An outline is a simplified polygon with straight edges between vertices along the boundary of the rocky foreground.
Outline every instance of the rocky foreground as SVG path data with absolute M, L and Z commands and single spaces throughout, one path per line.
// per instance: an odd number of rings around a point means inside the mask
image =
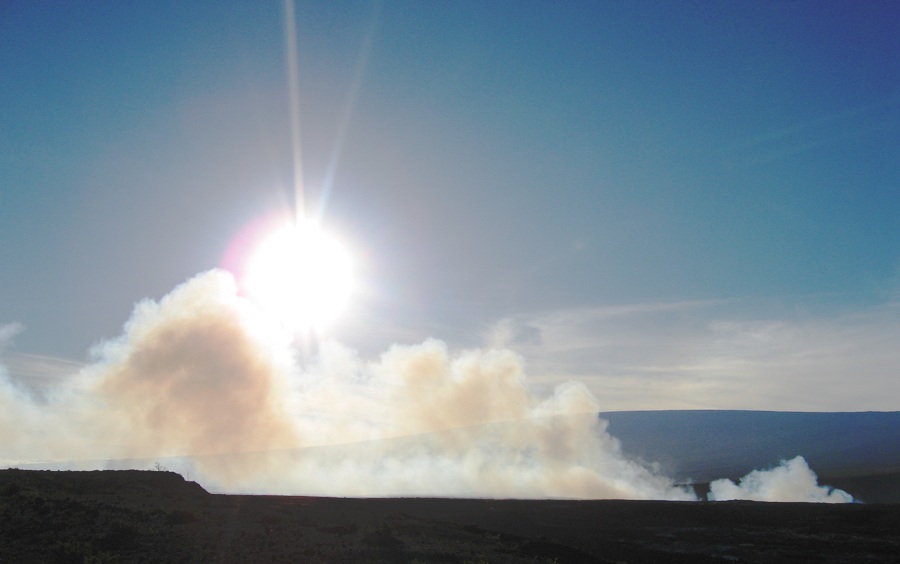
M 568 563 L 839 562 L 900 562 L 900 505 L 834 505 L 737 502 L 553 501 L 430 499 L 351 499 L 263 496 L 214 495 L 174 473 L 149 471 L 60 472 L 3 469 L 0 473 L 0 563 L 55 563 L 66 564 L 183 562 L 262 563 L 386 562 L 407 564 L 436 563 Z

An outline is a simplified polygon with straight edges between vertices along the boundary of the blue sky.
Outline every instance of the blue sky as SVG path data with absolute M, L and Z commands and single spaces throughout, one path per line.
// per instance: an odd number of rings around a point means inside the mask
M 898 409 L 896 344 L 900 329 L 896 300 L 900 259 L 900 10 L 896 2 L 402 2 L 384 1 L 325 212 L 325 221 L 349 242 L 359 260 L 363 290 L 333 335 L 372 358 L 393 342 L 413 343 L 435 336 L 455 347 L 507 345 L 525 356 L 535 383 L 581 378 L 609 408 Z M 118 335 L 136 301 L 160 298 L 183 280 L 220 264 L 230 241 L 254 219 L 290 205 L 290 143 L 281 2 L 118 3 L 12 1 L 0 7 L 0 324 L 7 327 L 3 360 L 22 369 L 29 354 L 83 362 L 91 345 Z M 320 192 L 375 3 L 299 2 L 297 6 L 304 162 L 311 202 Z

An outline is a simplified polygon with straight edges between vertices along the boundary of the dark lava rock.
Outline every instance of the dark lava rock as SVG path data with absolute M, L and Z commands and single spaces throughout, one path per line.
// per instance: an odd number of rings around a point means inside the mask
M 550 564 L 755 562 L 764 563 L 826 562 L 879 564 L 900 562 L 900 505 L 705 502 L 431 499 L 358 499 L 213 495 L 173 473 L 148 471 L 69 472 L 0 470 L 0 564 L 21 563 L 97 564 L 226 563 L 244 564 L 354 562 L 473 564 Z

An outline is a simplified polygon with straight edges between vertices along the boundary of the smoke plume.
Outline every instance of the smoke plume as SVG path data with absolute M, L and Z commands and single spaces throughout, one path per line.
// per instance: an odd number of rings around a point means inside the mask
M 805 459 L 800 455 L 788 461 L 782 461 L 780 465 L 770 470 L 754 470 L 742 478 L 738 485 L 726 478 L 711 482 L 709 498 L 712 501 L 745 500 L 762 501 L 835 503 L 848 503 L 853 501 L 853 497 L 842 490 L 818 485 L 817 476 L 809 467 Z
M 617 440 L 608 434 L 595 399 L 581 383 L 562 384 L 548 397 L 538 397 L 530 390 L 521 358 L 509 350 L 473 350 L 451 355 L 444 343 L 432 339 L 415 346 L 393 346 L 375 362 L 364 362 L 353 350 L 334 342 L 322 342 L 314 359 L 302 364 L 290 336 L 238 293 L 232 276 L 224 271 L 210 271 L 185 282 L 158 302 L 146 300 L 137 305 L 121 336 L 93 349 L 94 361 L 37 403 L 5 381 L 0 382 L 0 461 L 7 465 L 41 462 L 54 467 L 121 467 L 137 460 L 161 460 L 215 490 L 263 493 L 349 495 L 425 495 L 540 498 L 551 497 L 658 499 L 695 499 L 693 491 L 675 486 L 667 477 L 625 458 Z

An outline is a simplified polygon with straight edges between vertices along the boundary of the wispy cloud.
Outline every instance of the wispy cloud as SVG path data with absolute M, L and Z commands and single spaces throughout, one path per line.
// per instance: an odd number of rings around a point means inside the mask
M 36 395 L 42 396 L 49 390 L 59 385 L 68 378 L 78 373 L 85 365 L 84 363 L 66 359 L 49 356 L 29 354 L 16 351 L 12 351 L 0 357 L 0 361 L 6 370 L 7 378 L 14 384 L 26 389 Z
M 721 152 L 726 164 L 740 166 L 767 163 L 835 144 L 857 139 L 885 130 L 900 127 L 900 97 L 892 97 L 877 102 L 845 110 L 763 133 L 726 148 Z
M 523 354 L 533 377 L 549 386 L 563 380 L 577 379 L 588 385 L 606 410 L 702 408 L 830 411 L 841 410 L 897 410 L 899 352 L 895 344 L 900 341 L 900 309 L 888 305 L 840 315 L 811 317 L 776 315 L 760 319 L 742 315 L 746 305 L 736 301 L 704 301 L 571 310 L 505 319 L 496 324 L 487 335 L 488 345 L 509 346 Z
M 37 398 L 43 398 L 48 391 L 59 385 L 68 378 L 78 373 L 85 365 L 84 363 L 56 357 L 23 353 L 13 349 L 13 342 L 15 337 L 24 330 L 24 326 L 18 323 L 12 323 L 0 326 L 0 379 L 5 381 Z

